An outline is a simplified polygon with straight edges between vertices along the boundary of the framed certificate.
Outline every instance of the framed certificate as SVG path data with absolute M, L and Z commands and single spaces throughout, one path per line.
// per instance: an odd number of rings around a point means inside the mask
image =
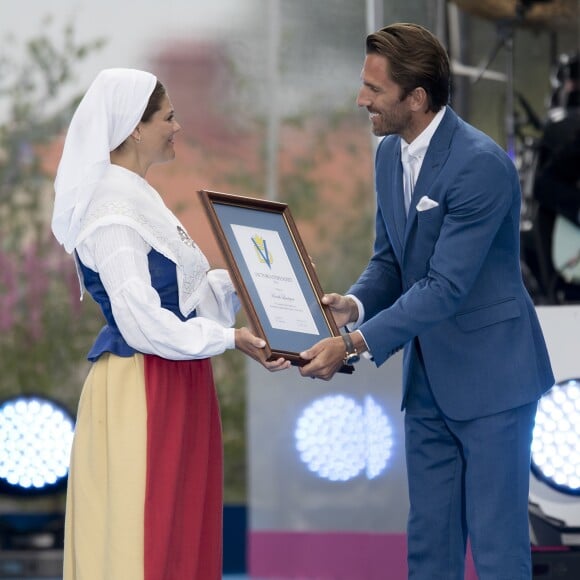
M 299 354 L 321 339 L 341 335 L 327 306 L 321 303 L 322 289 L 287 204 L 283 203 L 231 194 L 202 190 L 200 195 L 211 225 L 223 253 L 239 297 L 254 332 L 266 341 L 267 356 L 270 361 L 282 356 L 298 366 L 304 363 Z M 352 367 L 343 367 L 343 371 L 351 372 Z

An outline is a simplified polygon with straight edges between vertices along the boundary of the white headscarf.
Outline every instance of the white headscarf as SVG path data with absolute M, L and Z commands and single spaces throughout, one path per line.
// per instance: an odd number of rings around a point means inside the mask
M 81 221 L 98 183 L 110 165 L 110 152 L 124 142 L 138 125 L 157 82 L 156 77 L 150 73 L 133 69 L 114 68 L 101 71 L 90 86 L 80 103 L 69 126 L 55 182 L 56 194 L 52 222 L 52 229 L 55 236 L 68 252 L 72 253 L 75 247 Z

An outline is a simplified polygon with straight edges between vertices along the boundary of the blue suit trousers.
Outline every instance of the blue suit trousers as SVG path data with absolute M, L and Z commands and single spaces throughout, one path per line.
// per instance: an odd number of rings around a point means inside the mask
M 527 500 L 529 487 L 531 440 L 537 402 L 487 416 L 465 421 L 450 420 L 440 410 L 430 388 L 417 339 L 411 347 L 410 387 L 405 400 L 406 455 L 410 503 L 408 526 L 408 556 L 409 580 L 463 580 L 466 545 L 469 540 L 479 580 L 530 580 L 532 576 Z

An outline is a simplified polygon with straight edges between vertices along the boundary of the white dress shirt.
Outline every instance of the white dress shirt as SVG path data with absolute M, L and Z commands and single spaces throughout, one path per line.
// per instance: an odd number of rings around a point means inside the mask
M 408 214 L 411 199 L 423 162 L 425 155 L 435 132 L 443 118 L 446 109 L 444 106 L 435 116 L 426 128 L 410 144 L 401 138 L 401 160 L 403 168 L 403 181 L 405 205 L 406 213 Z

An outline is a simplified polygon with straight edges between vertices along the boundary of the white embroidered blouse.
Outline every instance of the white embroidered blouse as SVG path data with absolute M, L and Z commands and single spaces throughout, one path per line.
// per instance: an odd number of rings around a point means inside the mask
M 167 359 L 180 360 L 211 357 L 235 347 L 233 323 L 239 303 L 228 273 L 224 270 L 211 270 L 201 250 L 187 235 L 184 228 L 165 205 L 157 192 L 141 177 L 121 167 L 112 165 L 100 183 L 86 212 L 75 247 L 79 258 L 85 266 L 98 273 L 110 300 L 114 318 L 123 337 L 130 346 L 140 352 L 157 355 Z M 151 284 L 147 255 L 153 247 L 176 264 L 180 311 L 186 316 L 195 308 L 197 316 L 186 321 L 181 320 L 171 312 L 161 307 L 159 295 Z

